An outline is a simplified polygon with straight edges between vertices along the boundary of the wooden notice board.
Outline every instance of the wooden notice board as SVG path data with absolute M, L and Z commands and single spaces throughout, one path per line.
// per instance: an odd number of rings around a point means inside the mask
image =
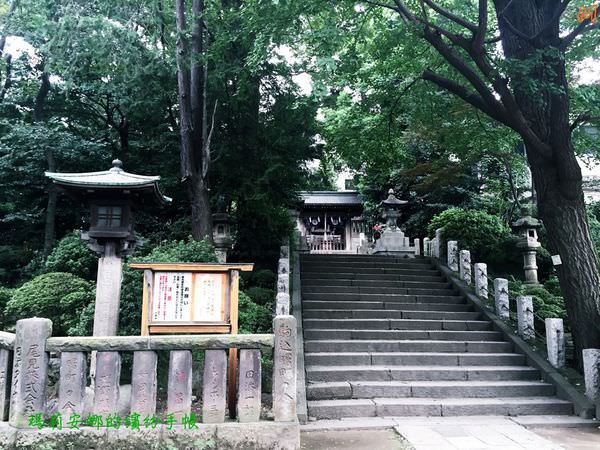
M 183 333 L 187 334 L 200 333 L 238 334 L 238 313 L 239 271 L 252 271 L 254 264 L 216 264 L 194 263 L 131 263 L 131 268 L 144 270 L 144 277 L 142 305 L 141 334 L 144 336 L 161 333 Z M 230 349 L 228 371 L 228 396 L 230 417 L 235 417 L 237 358 L 237 349 Z

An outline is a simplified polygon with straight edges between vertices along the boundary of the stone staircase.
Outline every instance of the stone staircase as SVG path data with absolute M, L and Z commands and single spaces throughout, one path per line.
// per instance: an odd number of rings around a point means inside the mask
M 462 297 L 458 295 L 427 258 L 402 259 L 386 256 L 346 255 L 302 255 L 301 262 L 303 322 L 308 416 L 319 419 L 335 419 L 347 417 L 404 416 L 510 415 L 572 414 L 572 403 L 556 398 L 554 386 L 541 381 L 540 371 L 527 365 L 523 355 L 514 352 L 513 346 Z

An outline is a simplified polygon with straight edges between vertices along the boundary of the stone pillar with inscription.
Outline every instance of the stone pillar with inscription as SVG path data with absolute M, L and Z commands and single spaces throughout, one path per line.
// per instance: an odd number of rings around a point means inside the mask
M 238 392 L 237 407 L 237 416 L 239 422 L 255 422 L 259 421 L 261 408 L 261 355 L 260 350 L 252 350 L 242 349 L 240 351 Z
M 157 354 L 153 351 L 135 351 L 134 355 L 132 372 L 130 410 L 133 413 L 149 415 L 153 415 L 156 410 L 157 372 Z
M 494 278 L 495 313 L 499 316 L 503 318 L 510 318 L 509 295 L 508 280 L 501 278 Z
M 12 384 L 10 405 L 9 424 L 18 428 L 29 428 L 29 417 L 39 413 L 46 414 L 46 390 L 48 374 L 48 354 L 46 350 L 46 340 L 52 335 L 52 323 L 49 319 L 36 318 L 17 320 L 14 350 Z
M 62 352 L 60 359 L 60 367 L 58 411 L 63 418 L 68 418 L 73 414 L 78 414 L 83 417 L 87 371 L 87 355 L 83 352 Z
M 113 414 L 118 411 L 119 392 L 121 364 L 121 358 L 119 352 L 99 351 L 96 355 L 96 376 L 94 388 L 94 396 L 93 413 L 101 415 Z
M 225 350 L 205 350 L 205 356 L 203 382 L 202 405 L 202 421 L 205 423 L 222 423 L 225 419 L 226 402 L 227 368 L 227 356 Z
M 297 360 L 296 333 L 296 319 L 292 316 L 276 316 L 273 323 L 275 339 L 273 381 L 273 411 L 275 421 L 297 421 L 296 404 L 296 364 Z
M 167 407 L 168 413 L 173 414 L 179 421 L 182 416 L 190 413 L 191 409 L 192 385 L 192 352 L 187 350 L 170 351 Z
M 449 269 L 455 272 L 459 272 L 459 263 L 458 242 L 456 241 L 447 241 L 447 265 Z
M 516 298 L 517 310 L 518 333 L 521 338 L 525 340 L 532 340 L 535 336 L 534 322 L 533 301 L 532 296 L 520 296 Z
M 8 391 L 8 387 L 10 379 L 9 377 L 10 373 L 10 351 L 5 349 L 0 349 L 0 421 L 7 421 Z

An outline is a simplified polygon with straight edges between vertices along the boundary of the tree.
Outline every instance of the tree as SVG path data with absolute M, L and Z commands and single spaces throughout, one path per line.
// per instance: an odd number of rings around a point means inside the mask
M 587 18 L 561 38 L 560 21 L 571 0 L 497 0 L 493 2 L 500 36 L 491 36 L 488 0 L 478 0 L 477 21 L 470 20 L 468 8 L 456 13 L 431 0 L 421 0 L 421 9 L 417 13 L 401 0 L 389 3 L 366 0 L 370 4 L 380 6 L 397 13 L 409 27 L 439 53 L 460 76 L 442 76 L 436 70 L 427 69 L 422 74 L 422 78 L 451 93 L 516 132 L 524 140 L 538 198 L 538 210 L 548 232 L 550 251 L 561 256 L 562 263 L 557 270 L 573 331 L 576 359 L 580 361 L 581 349 L 600 346 L 600 279 L 596 254 L 590 236 L 582 190 L 582 175 L 575 156 L 571 133 L 579 121 L 570 121 L 569 84 L 566 71 L 565 54 L 578 36 L 594 27 Z M 495 54 L 494 42 L 502 42 L 504 58 Z
M 181 173 L 182 180 L 187 184 L 188 195 L 191 206 L 192 234 L 195 239 L 207 239 L 212 242 L 212 220 L 209 190 L 209 172 L 211 160 L 211 142 L 214 125 L 214 119 L 217 106 L 215 101 L 212 115 L 213 121 L 209 130 L 207 112 L 208 90 L 208 61 L 206 61 L 206 51 L 208 43 L 204 14 L 205 10 L 204 0 L 192 0 L 192 25 L 191 40 L 187 38 L 188 28 L 186 22 L 185 0 L 176 0 L 178 90 L 179 96 L 181 149 L 180 153 Z

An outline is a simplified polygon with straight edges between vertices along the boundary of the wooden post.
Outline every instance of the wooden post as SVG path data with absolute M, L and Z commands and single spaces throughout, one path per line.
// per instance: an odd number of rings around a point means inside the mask
M 149 296 L 152 295 L 153 273 L 150 269 L 144 269 L 143 288 L 143 293 L 141 325 L 141 336 L 149 336 L 149 307 L 150 301 Z
M 237 380 L 237 348 L 231 348 L 229 351 L 228 376 L 228 401 L 229 417 L 232 419 L 236 417 Z M 239 285 L 239 271 L 233 269 L 230 273 L 230 312 L 231 334 L 235 336 L 238 332 L 238 307 Z

